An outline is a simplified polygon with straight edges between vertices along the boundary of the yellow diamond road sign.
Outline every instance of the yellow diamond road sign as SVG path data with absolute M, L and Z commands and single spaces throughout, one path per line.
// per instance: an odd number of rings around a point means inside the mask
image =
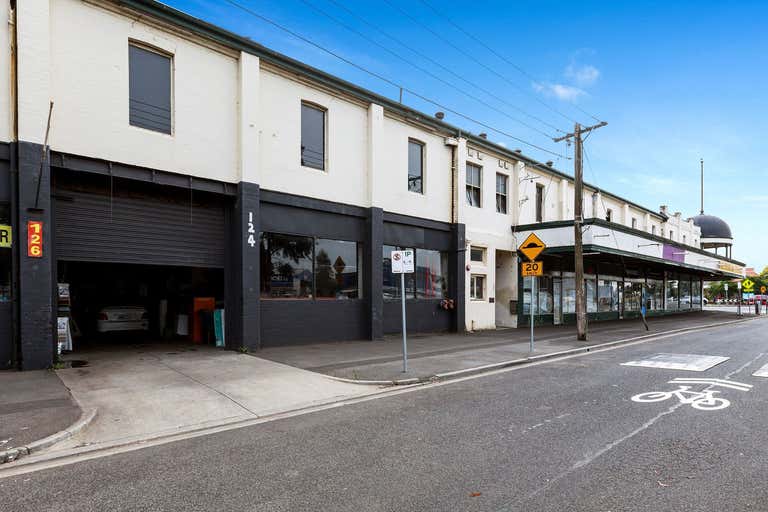
M 532 262 L 535 261 L 536 257 L 547 247 L 535 233 L 531 233 L 519 247 L 518 249 Z
M 747 277 L 742 283 L 743 288 L 745 292 L 749 293 L 752 292 L 755 283 Z

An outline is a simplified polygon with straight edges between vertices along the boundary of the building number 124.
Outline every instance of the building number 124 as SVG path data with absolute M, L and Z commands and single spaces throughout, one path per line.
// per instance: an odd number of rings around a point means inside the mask
M 255 247 L 256 242 L 255 239 L 255 229 L 253 221 L 253 212 L 248 212 L 248 225 L 247 234 L 248 232 L 247 242 L 251 247 Z

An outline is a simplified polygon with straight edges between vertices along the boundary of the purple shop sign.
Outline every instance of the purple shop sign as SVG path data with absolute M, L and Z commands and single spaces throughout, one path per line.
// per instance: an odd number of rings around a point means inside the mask
M 682 263 L 684 263 L 685 259 L 685 251 L 677 247 L 665 244 L 663 246 L 663 257 L 664 259 Z

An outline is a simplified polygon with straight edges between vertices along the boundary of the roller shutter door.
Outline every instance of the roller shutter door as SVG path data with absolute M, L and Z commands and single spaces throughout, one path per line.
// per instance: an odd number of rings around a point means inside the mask
M 57 192 L 54 197 L 55 255 L 59 260 L 223 268 L 225 264 L 226 231 L 225 206 L 219 203 L 184 202 L 161 197 L 133 195 L 120 197 L 66 190 Z

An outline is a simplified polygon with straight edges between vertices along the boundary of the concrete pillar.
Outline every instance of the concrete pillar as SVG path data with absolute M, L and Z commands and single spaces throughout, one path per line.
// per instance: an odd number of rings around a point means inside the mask
M 622 218 L 622 224 L 626 226 L 631 226 L 631 222 L 629 209 L 629 205 L 625 203 L 624 205 L 623 203 Z
M 466 224 L 466 213 L 468 206 L 466 196 L 466 171 L 467 149 L 467 140 L 459 137 L 456 149 L 457 160 L 456 177 L 456 184 L 454 192 L 456 199 L 456 222 L 460 224 Z
M 567 179 L 564 178 L 560 180 L 559 189 L 559 205 L 560 209 L 559 214 L 559 220 L 567 220 L 570 218 L 568 205 L 569 189 L 568 185 L 569 183 Z
M 644 230 L 649 233 L 651 232 L 651 223 L 650 214 L 646 212 L 644 216 Z
M 18 306 L 20 323 L 18 336 L 20 349 L 21 366 L 23 370 L 43 369 L 51 366 L 54 356 L 54 325 L 53 298 L 55 279 L 53 270 L 55 262 L 52 240 L 53 232 L 51 218 L 50 167 L 46 157 L 46 163 L 41 166 L 43 145 L 24 142 L 19 142 L 18 147 L 18 221 L 16 237 L 19 254 Z M 30 221 L 42 221 L 42 257 L 32 257 L 28 255 L 28 235 L 27 226 Z
M 259 58 L 247 53 L 241 52 L 239 62 L 239 128 L 238 132 L 239 138 L 238 146 L 240 154 L 239 165 L 240 169 L 240 181 L 248 183 L 261 183 L 261 173 L 260 152 L 261 148 L 260 81 L 260 63 Z
M 18 99 L 18 138 L 22 141 L 43 144 L 51 99 L 50 13 L 50 0 L 27 0 L 17 3 L 17 43 L 18 51 L 17 82 L 19 86 L 16 92 Z
M 368 109 L 367 124 L 367 152 L 366 157 L 368 185 L 368 205 L 372 207 L 382 206 L 383 202 L 382 194 L 384 193 L 387 179 L 387 164 L 385 158 L 385 150 L 383 147 L 383 134 L 384 112 L 382 106 L 375 104 L 370 104 Z
M 259 252 L 260 212 L 260 189 L 256 183 L 239 182 L 231 223 L 232 228 L 230 245 L 231 249 L 227 272 L 227 299 L 226 318 L 227 324 L 226 337 L 228 349 L 240 349 L 257 350 L 261 347 L 260 328 L 260 265 Z
M 465 330 L 467 299 L 467 281 L 469 274 L 466 270 L 467 252 L 466 229 L 464 224 L 454 224 L 452 227 L 452 244 L 451 257 L 449 258 L 450 274 L 450 279 L 449 286 L 451 294 L 455 301 L 455 310 L 454 308 L 451 324 L 451 330 L 454 332 L 461 332 Z
M 521 184 L 520 183 L 521 170 L 524 165 L 520 162 L 514 162 L 512 169 L 510 180 L 511 194 L 511 200 L 508 206 L 512 214 L 512 224 L 516 225 L 520 224 L 520 191 Z
M 369 317 L 369 333 L 371 341 L 383 339 L 383 319 L 384 313 L 382 260 L 383 262 L 383 209 L 375 207 L 371 207 L 369 212 L 365 253 L 363 265 L 364 277 L 364 293 L 369 307 L 368 311 Z

